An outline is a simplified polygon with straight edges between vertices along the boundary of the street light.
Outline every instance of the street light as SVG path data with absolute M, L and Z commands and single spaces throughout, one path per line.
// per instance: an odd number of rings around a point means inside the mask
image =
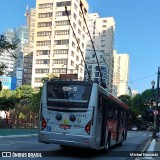
M 154 112 L 154 120 L 153 133 L 152 138 L 156 139 L 154 138 L 156 138 L 156 128 L 157 130 L 156 124 L 156 120 L 157 116 L 156 118 L 157 114 L 157 107 L 155 104 L 155 108 L 153 114 Z M 154 97 L 155 99 L 154 94 L 154 89 L 155 83 L 154 79 L 151 83 L 152 87 L 152 102 L 154 105 L 154 99 L 155 101 Z

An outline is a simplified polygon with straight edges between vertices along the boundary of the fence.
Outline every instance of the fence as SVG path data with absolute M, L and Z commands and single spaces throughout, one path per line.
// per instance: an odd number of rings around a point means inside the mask
M 7 120 L 9 119 L 0 119 L 0 128 L 38 128 L 38 118 L 34 118 L 26 119 L 14 118 L 16 119 Z

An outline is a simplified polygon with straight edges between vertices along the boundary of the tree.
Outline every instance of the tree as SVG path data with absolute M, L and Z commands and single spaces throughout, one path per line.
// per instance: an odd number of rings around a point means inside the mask
M 14 96 L 13 91 L 9 90 L 2 90 L 0 94 L 0 110 L 10 111 L 8 110 L 13 109 L 18 102 L 18 99 L 15 97 Z
M 22 99 L 20 100 L 25 99 L 30 99 L 34 93 L 33 87 L 32 89 L 30 85 L 23 85 L 17 88 L 16 89 L 14 92 L 14 93 L 16 97 Z
M 53 73 L 52 73 L 50 74 L 46 77 L 42 78 L 41 82 L 42 80 L 42 82 L 54 79 L 57 79 L 58 81 L 59 77 L 56 77 L 58 76 Z
M 120 100 L 130 107 L 132 107 L 132 98 L 128 95 L 122 95 L 118 97 Z
M 31 99 L 30 108 L 32 112 L 38 115 L 40 106 L 40 102 L 41 96 L 42 88 L 40 88 L 39 92 L 33 94 L 32 98 Z
M 0 35 L 0 57 L 4 51 L 8 51 L 9 52 L 11 57 L 16 58 L 16 55 L 10 52 L 10 50 L 14 50 L 18 47 L 14 44 L 11 44 L 11 43 L 7 41 L 7 39 L 4 35 Z M 9 67 L 4 63 L 2 61 L 0 64 L 0 75 L 3 75 L 4 74 L 4 70 Z

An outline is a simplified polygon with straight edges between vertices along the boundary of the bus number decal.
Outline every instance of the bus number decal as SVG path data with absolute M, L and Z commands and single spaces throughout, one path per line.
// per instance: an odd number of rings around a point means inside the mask
M 77 87 L 65 86 L 63 86 L 62 90 L 65 91 L 75 91 L 76 92 L 77 91 Z
M 86 114 L 76 114 L 76 117 L 82 118 L 86 118 Z

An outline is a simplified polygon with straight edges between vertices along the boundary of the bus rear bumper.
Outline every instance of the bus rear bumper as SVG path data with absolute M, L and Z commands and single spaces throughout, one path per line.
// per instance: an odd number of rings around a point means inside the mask
M 40 132 L 38 136 L 38 141 L 42 143 L 50 143 L 62 145 L 71 146 L 79 147 L 90 148 L 98 150 L 98 147 L 95 142 L 95 137 L 93 136 L 76 135 L 66 134 L 58 133 Z

